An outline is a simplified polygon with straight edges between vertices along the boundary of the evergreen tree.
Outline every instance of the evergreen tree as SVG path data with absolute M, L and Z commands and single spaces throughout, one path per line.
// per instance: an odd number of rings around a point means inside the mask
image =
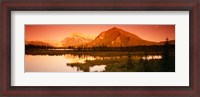
M 145 52 L 145 58 L 143 62 L 144 72 L 150 72 L 151 70 L 151 69 L 148 63 L 149 63 L 148 60 L 148 55 L 146 51 Z
M 169 59 L 170 55 L 169 54 L 169 45 L 168 38 L 167 38 L 165 43 L 164 46 L 163 52 L 162 59 L 161 71 L 166 72 L 167 70 L 168 72 L 170 68 Z
M 128 57 L 126 69 L 128 70 L 126 71 L 133 71 L 134 67 L 134 65 L 133 65 L 130 53 L 128 53 Z

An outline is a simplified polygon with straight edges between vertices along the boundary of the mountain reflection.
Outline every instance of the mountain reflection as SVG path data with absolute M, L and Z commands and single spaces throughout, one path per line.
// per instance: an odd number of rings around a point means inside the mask
M 159 71 L 159 64 L 153 64 L 156 62 L 161 60 L 161 55 L 155 55 L 143 56 L 139 56 L 127 54 L 128 55 L 116 56 L 105 56 L 107 57 L 99 56 L 95 56 L 85 55 L 81 56 L 75 55 L 65 55 L 65 57 L 67 60 L 71 60 L 66 63 L 66 66 L 77 67 L 79 71 L 80 70 L 81 70 L 85 72 L 91 72 L 95 71 L 100 72 L 129 72 L 127 71 L 134 72 L 139 72 L 145 71 L 144 68 L 142 61 L 144 61 L 146 60 L 149 65 L 149 62 L 153 63 L 152 66 L 152 67 L 156 67 L 150 71 Z
M 128 54 L 127 55 L 111 56 L 102 56 L 86 55 L 67 54 L 58 56 L 40 55 L 25 55 L 26 60 L 25 62 L 26 66 L 25 67 L 27 72 L 74 72 L 140 72 L 145 71 L 144 68 L 145 68 L 145 64 L 150 64 L 152 69 L 149 71 L 159 71 L 159 67 L 161 63 L 162 56 L 160 55 L 151 55 L 147 56 L 141 55 L 140 56 Z
M 95 58 L 91 56 L 87 56 L 81 55 L 83 56 L 78 55 L 66 54 L 64 56 L 67 61 L 67 63 L 85 63 L 85 60 L 95 60 Z

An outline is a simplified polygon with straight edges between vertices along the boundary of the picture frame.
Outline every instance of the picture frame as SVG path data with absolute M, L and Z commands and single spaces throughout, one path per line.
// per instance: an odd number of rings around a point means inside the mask
M 87 96 L 85 97 L 92 96 L 112 96 L 119 97 L 123 96 L 144 97 L 200 97 L 200 73 L 199 54 L 200 56 L 199 47 L 199 14 L 199 8 L 200 0 L 107 0 L 109 1 L 103 0 L 85 0 L 84 2 L 81 0 L 50 0 L 52 1 L 44 0 L 35 0 L 37 1 L 29 0 L 28 1 L 22 0 L 9 0 L 7 1 L 1 1 L 1 25 L 0 27 L 1 31 L 0 35 L 1 37 L 0 41 L 1 45 L 0 51 L 1 79 L 1 96 L 6 97 L 33 96 L 42 97 L 67 96 L 71 97 L 80 96 Z M 11 86 L 12 79 L 11 78 L 12 71 L 11 68 L 11 47 L 12 49 L 11 40 L 11 11 L 189 11 L 189 17 L 190 15 L 189 21 L 190 53 L 189 62 L 190 60 L 189 73 L 189 86 Z

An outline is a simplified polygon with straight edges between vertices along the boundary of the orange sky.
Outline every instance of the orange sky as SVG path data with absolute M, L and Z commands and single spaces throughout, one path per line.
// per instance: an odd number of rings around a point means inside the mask
M 113 27 L 116 27 L 124 30 L 134 34 L 138 36 L 143 39 L 156 42 L 163 41 L 168 37 L 170 41 L 171 40 L 175 40 L 175 25 L 102 25 L 104 24 L 96 25 L 76 25 L 78 24 L 70 25 L 50 25 L 46 24 L 48 25 L 25 25 L 25 39 L 29 41 L 36 41 L 34 40 L 42 41 L 51 40 L 62 41 L 65 37 L 69 36 L 74 33 L 82 33 L 94 38 L 100 34 L 100 33 L 109 29 Z

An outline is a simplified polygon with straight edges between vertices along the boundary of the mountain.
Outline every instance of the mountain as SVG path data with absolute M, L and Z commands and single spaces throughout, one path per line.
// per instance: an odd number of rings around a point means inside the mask
M 61 41 L 50 40 L 44 41 L 26 41 L 26 45 L 28 44 L 40 46 L 46 46 L 61 47 L 65 47 L 72 46 L 76 47 L 80 46 L 93 47 L 101 46 L 114 47 L 118 47 L 123 46 L 123 47 L 127 46 L 131 46 L 154 45 L 164 45 L 166 41 L 156 42 L 148 41 L 141 38 L 136 35 L 129 32 L 128 32 L 116 27 L 112 27 L 114 28 L 109 29 L 106 31 L 102 32 L 95 38 L 91 38 L 91 36 L 83 34 L 84 33 L 74 33 L 69 36 L 65 38 Z M 169 44 L 175 44 L 175 40 L 169 40 Z
M 61 41 L 63 47 L 74 46 L 78 46 L 83 45 L 91 41 L 92 39 L 84 37 L 79 35 L 74 34 L 70 36 L 65 38 L 63 41 Z
M 44 40 L 46 41 L 42 41 L 49 44 L 53 46 L 54 47 L 62 47 L 62 43 L 60 41 L 54 40 Z
M 83 45 L 91 41 L 92 39 L 79 35 L 73 34 L 70 36 L 65 38 L 64 40 L 60 41 L 51 40 L 39 41 L 25 41 L 26 46 L 27 45 L 30 44 L 28 45 L 42 46 L 46 46 L 61 47 L 76 46 L 77 46 Z
M 102 46 L 102 45 L 111 47 L 126 46 L 131 46 L 146 45 L 154 45 L 158 44 L 156 42 L 152 42 L 150 41 L 144 40 L 139 37 L 138 36 L 131 33 L 123 30 L 119 28 L 114 27 L 110 29 L 99 34 L 94 40 L 87 44 L 87 46 Z
M 29 45 L 42 46 L 53 46 L 48 43 L 40 41 L 25 41 L 25 45 Z

